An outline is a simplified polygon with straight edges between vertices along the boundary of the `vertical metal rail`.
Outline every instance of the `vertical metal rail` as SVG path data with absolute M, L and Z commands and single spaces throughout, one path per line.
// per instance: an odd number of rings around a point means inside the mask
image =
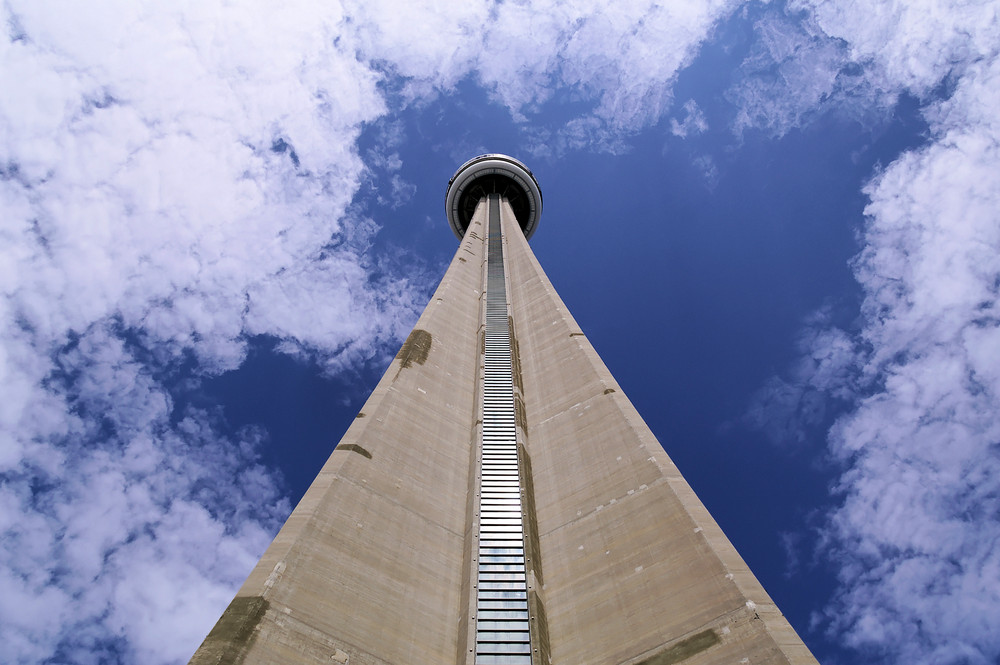
M 500 196 L 492 193 L 488 202 L 488 238 L 482 444 L 479 507 L 480 516 L 477 585 L 476 634 L 475 665 L 531 665 L 530 625 L 526 582 L 522 496 L 519 478 L 510 340 L 500 219 Z

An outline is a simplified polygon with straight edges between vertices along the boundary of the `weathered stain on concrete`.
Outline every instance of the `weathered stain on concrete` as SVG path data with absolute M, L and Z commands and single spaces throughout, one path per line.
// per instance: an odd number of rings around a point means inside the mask
M 534 487 L 531 462 L 531 458 L 524 444 L 519 442 L 517 446 L 519 479 L 522 490 L 523 501 L 526 566 L 527 570 L 533 573 L 539 584 L 545 584 L 542 570 L 541 549 L 535 507 Z
M 536 590 L 530 590 L 528 594 L 528 601 L 530 621 L 530 641 L 532 650 L 535 654 L 531 662 L 546 664 L 550 662 L 550 642 L 547 619 L 543 602 L 541 597 Z
M 509 333 L 511 350 L 512 374 L 514 386 L 517 390 L 523 394 L 523 383 L 520 356 L 520 350 L 513 317 L 508 316 Z
M 414 364 L 423 365 L 427 360 L 432 344 L 432 337 L 430 333 L 424 330 L 415 328 L 410 334 L 402 346 L 396 357 L 400 359 L 402 368 L 409 368 Z
M 517 391 L 514 395 L 515 415 L 516 424 L 521 427 L 526 435 L 528 431 L 528 422 L 524 402 L 521 396 Z
M 360 454 L 368 459 L 372 459 L 372 454 L 363 447 L 357 444 L 349 443 L 347 444 L 341 444 L 336 447 L 335 451 L 339 450 L 344 451 L 351 451 Z
M 637 665 L 671 665 L 687 659 L 719 643 L 720 639 L 714 630 L 708 629 L 683 640 L 641 662 Z
M 229 605 L 191 660 L 189 665 L 240 665 L 244 660 L 257 634 L 256 628 L 269 609 L 269 602 L 261 596 L 243 597 L 237 596 Z

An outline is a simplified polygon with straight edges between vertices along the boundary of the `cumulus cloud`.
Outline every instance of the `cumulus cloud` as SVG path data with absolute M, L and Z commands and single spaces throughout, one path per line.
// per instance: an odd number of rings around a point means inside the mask
M 867 244 L 854 269 L 866 292 L 862 338 L 872 351 L 864 357 L 868 378 L 878 387 L 834 427 L 830 440 L 834 453 L 851 464 L 838 487 L 845 503 L 833 516 L 828 530 L 845 585 L 832 618 L 859 647 L 891 643 L 911 662 L 994 662 L 1000 653 L 1000 642 L 993 627 L 1000 619 L 998 496 L 1000 492 L 1000 300 L 1000 129 L 991 112 L 1000 101 L 1000 60 L 969 67 L 951 98 L 931 108 L 937 139 L 928 147 L 903 155 L 869 185 Z
M 121 655 L 145 662 L 172 662 L 186 657 L 211 623 L 211 612 L 224 604 L 289 507 L 278 495 L 272 473 L 256 463 L 257 432 L 248 431 L 236 440 L 221 435 L 212 414 L 194 410 L 174 414 L 171 399 L 112 326 L 96 324 L 53 354 L 54 370 L 37 394 L 64 407 L 49 413 L 64 431 L 26 441 L 17 464 L 6 469 L 0 499 L 0 526 L 4 533 L 0 564 L 4 590 L 0 611 L 6 662 L 42 662 L 54 656 L 69 662 L 114 662 Z
M 0 289 L 0 579 L 0 634 L 4 662 L 178 662 L 188 658 L 289 510 L 278 490 L 280 479 L 255 461 L 262 432 L 228 433 L 215 413 L 176 407 L 168 379 L 187 359 L 195 359 L 195 376 L 233 368 L 243 362 L 248 336 L 278 336 L 289 350 L 319 359 L 331 369 L 369 358 L 395 337 L 415 311 L 414 288 L 365 256 L 375 225 L 345 215 L 365 169 L 354 145 L 362 124 L 385 112 L 376 72 L 334 39 L 343 15 L 336 6 L 203 3 L 183 6 L 135 2 L 72 5 L 12 1 L 3 7 L 5 32 L 0 42 Z
M 764 387 L 761 412 L 793 432 L 809 417 L 809 390 L 847 390 L 853 406 L 833 424 L 827 441 L 845 470 L 835 489 L 842 502 L 830 515 L 824 531 L 825 551 L 838 566 L 841 588 L 823 619 L 854 648 L 900 663 L 994 663 L 1000 655 L 996 626 L 1000 619 L 1000 525 L 997 521 L 1000 482 L 1000 301 L 1000 127 L 994 110 L 1000 105 L 1000 24 L 990 3 L 842 3 L 817 1 L 796 3 L 825 36 L 837 40 L 839 56 L 818 61 L 851 63 L 877 96 L 905 92 L 922 99 L 932 134 L 929 144 L 902 154 L 868 183 L 864 248 L 852 265 L 864 292 L 859 331 L 846 346 L 841 332 L 831 329 L 812 346 L 793 379 Z M 790 107 L 757 123 L 781 128 L 795 125 L 804 113 L 822 109 L 839 73 L 818 92 L 805 93 Z M 817 351 L 822 355 L 853 354 L 848 375 L 817 381 L 811 371 Z

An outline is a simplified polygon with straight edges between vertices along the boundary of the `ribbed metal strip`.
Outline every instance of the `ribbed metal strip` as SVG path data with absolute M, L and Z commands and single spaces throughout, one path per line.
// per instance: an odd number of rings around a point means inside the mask
M 530 635 L 517 448 L 511 352 L 498 196 L 492 195 L 489 200 L 489 228 L 487 261 L 486 328 L 483 391 L 483 428 L 482 432 L 479 501 L 480 524 L 477 575 L 477 602 L 476 665 L 531 665 Z

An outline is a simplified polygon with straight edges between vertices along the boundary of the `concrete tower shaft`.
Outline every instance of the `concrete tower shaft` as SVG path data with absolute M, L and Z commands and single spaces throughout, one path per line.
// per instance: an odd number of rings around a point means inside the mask
M 462 166 L 452 180 L 447 194 L 449 222 L 461 241 L 444 277 L 402 348 L 317 477 L 192 660 L 193 665 L 296 663 L 306 665 L 712 665 L 727 663 L 817 665 L 812 656 L 677 469 L 608 370 L 553 288 L 526 241 L 541 215 L 541 195 L 533 176 L 519 161 L 500 155 L 483 155 Z

